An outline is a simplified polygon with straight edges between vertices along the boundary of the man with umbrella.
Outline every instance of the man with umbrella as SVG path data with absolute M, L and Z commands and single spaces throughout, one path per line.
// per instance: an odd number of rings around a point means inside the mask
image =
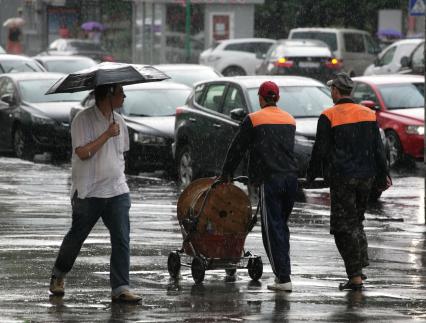
M 72 219 L 72 224 L 62 243 L 52 271 L 52 275 L 49 289 L 51 294 L 60 296 L 64 295 L 64 277 L 71 269 L 85 240 L 100 217 L 110 232 L 112 250 L 110 262 L 110 279 L 113 301 L 132 302 L 139 302 L 142 298 L 130 291 L 129 282 L 130 257 L 129 250 L 129 234 L 130 230 L 129 213 L 131 202 L 124 172 L 125 166 L 123 153 L 129 149 L 129 140 L 127 127 L 122 117 L 113 111 L 122 106 L 125 96 L 122 85 L 152 81 L 158 81 L 168 77 L 164 75 L 157 78 L 155 74 L 156 70 L 152 68 L 144 75 L 127 64 L 114 64 L 109 63 L 96 66 L 80 73 L 72 74 L 58 81 L 47 93 L 72 92 L 94 87 L 95 105 L 80 112 L 74 119 L 71 126 L 72 148 L 72 185 L 71 189 Z

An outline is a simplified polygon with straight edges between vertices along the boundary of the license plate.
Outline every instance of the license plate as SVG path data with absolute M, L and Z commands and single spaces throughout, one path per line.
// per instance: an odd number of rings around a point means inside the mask
M 319 62 L 299 62 L 299 67 L 304 68 L 318 68 L 320 66 Z

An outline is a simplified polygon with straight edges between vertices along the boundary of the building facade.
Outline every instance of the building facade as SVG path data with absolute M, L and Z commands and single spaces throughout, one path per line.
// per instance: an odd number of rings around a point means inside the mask
M 217 41 L 224 39 L 234 38 L 253 37 L 254 33 L 254 19 L 255 5 L 263 4 L 265 0 L 154 0 L 132 0 L 134 5 L 133 9 L 133 49 L 132 60 L 136 63 L 156 64 L 161 63 L 178 63 L 189 62 L 194 63 L 198 62 L 198 56 L 201 51 L 209 47 Z M 191 4 L 190 9 L 186 8 L 189 1 Z M 190 28 L 185 28 L 189 24 Z

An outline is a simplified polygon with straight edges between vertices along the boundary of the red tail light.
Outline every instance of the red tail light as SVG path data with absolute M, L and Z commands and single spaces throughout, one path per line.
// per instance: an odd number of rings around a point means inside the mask
M 286 58 L 279 58 L 278 60 L 274 62 L 275 66 L 279 67 L 290 68 L 294 66 L 294 61 L 290 60 Z
M 336 58 L 329 58 L 327 62 L 325 64 L 326 67 L 332 69 L 341 69 L 343 61 Z
M 113 62 L 115 61 L 113 57 L 114 56 L 108 55 L 106 55 L 102 57 L 103 61 L 108 62 Z
M 176 116 L 184 112 L 184 111 L 183 107 L 177 107 L 176 110 L 175 114 Z

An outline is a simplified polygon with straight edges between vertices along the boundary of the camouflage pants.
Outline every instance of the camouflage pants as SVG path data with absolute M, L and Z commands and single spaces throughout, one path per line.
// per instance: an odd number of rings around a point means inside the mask
M 369 198 L 371 188 L 375 178 L 349 178 L 337 177 L 330 180 L 331 211 L 330 226 L 330 233 L 334 235 L 336 245 L 341 256 L 344 261 L 345 266 L 348 277 L 359 276 L 362 272 L 362 268 L 369 265 L 368 254 L 367 250 L 368 244 L 363 225 L 364 216 Z

